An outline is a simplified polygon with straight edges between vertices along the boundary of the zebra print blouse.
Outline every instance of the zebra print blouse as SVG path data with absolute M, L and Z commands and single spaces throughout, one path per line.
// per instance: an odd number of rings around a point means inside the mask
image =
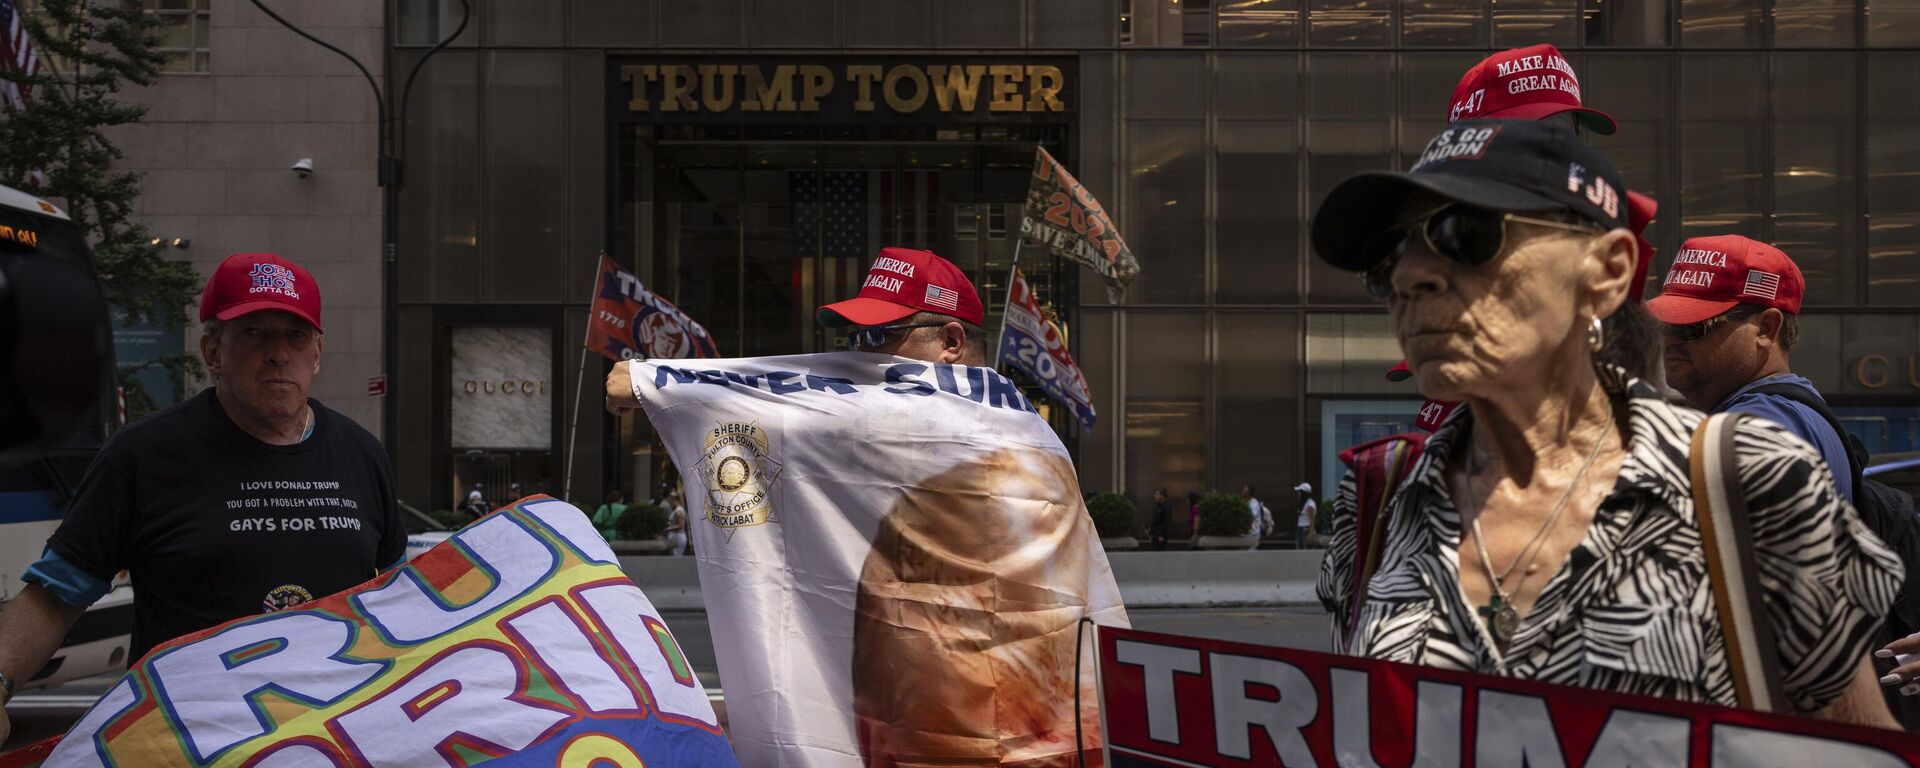
M 1321 567 L 1317 594 L 1333 615 L 1334 650 L 1379 659 L 1690 701 L 1734 706 L 1734 690 L 1715 611 L 1691 495 L 1687 460 L 1692 431 L 1704 414 L 1668 404 L 1619 368 L 1602 367 L 1601 383 L 1626 412 L 1628 456 L 1585 537 L 1538 597 L 1504 655 L 1494 646 L 1459 588 L 1460 521 L 1445 480 L 1446 463 L 1471 428 L 1471 409 L 1459 408 L 1430 437 L 1422 457 L 1388 503 L 1389 530 L 1354 633 L 1345 626 L 1355 557 L 1354 478 L 1348 473 L 1334 502 L 1333 536 Z M 1897 591 L 1901 564 L 1836 493 L 1833 477 L 1812 448 L 1772 422 L 1747 418 L 1736 433 L 1735 452 L 1754 524 L 1760 580 L 1776 631 L 1786 692 L 1799 712 L 1813 712 L 1832 702 L 1846 688 Z

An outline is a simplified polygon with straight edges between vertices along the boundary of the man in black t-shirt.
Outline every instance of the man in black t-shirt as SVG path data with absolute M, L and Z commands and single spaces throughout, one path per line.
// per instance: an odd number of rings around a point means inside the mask
M 404 559 L 405 539 L 387 459 L 377 440 L 351 420 L 307 397 L 312 378 L 319 372 L 322 342 L 319 289 L 304 268 L 272 254 L 235 254 L 218 267 L 202 295 L 200 318 L 206 326 L 200 349 L 216 386 L 123 428 L 105 445 L 81 481 L 74 501 L 40 559 L 24 575 L 28 585 L 0 614 L 0 698 L 44 664 L 86 607 L 105 593 L 116 572 L 129 571 L 137 593 L 131 653 L 136 660 L 156 645 L 243 616 L 289 608 L 359 584 Z M 0 713 L 0 742 L 11 728 Z

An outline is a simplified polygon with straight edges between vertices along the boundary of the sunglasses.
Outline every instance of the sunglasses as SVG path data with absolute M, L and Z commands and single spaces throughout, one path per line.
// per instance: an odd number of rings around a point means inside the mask
M 897 332 L 918 328 L 939 327 L 946 326 L 946 322 L 930 323 L 901 324 L 882 326 L 868 326 L 855 328 L 846 335 L 849 349 L 856 351 L 867 349 L 876 349 L 888 343 L 888 339 Z
M 1450 204 L 1387 234 L 1392 244 L 1389 255 L 1364 274 L 1367 295 L 1382 302 L 1392 296 L 1391 275 L 1406 244 L 1417 233 L 1429 251 L 1450 261 L 1467 266 L 1478 266 L 1492 261 L 1503 249 L 1508 242 L 1507 223 L 1514 222 L 1574 232 L 1596 234 L 1604 230 L 1593 224 L 1580 224 L 1495 211 L 1456 204 Z
M 1683 344 L 1693 343 L 1702 339 L 1718 326 L 1744 321 L 1756 315 L 1757 311 L 1741 308 L 1737 308 L 1700 322 L 1682 325 L 1664 324 L 1662 330 L 1667 339 L 1674 343 Z

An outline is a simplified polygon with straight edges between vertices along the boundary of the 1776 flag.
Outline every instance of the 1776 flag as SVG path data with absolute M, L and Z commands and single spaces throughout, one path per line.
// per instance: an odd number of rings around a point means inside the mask
M 1099 202 L 1043 148 L 1036 148 L 1036 158 L 1021 222 L 1021 235 L 1042 244 L 1049 253 L 1093 269 L 1106 280 L 1110 299 L 1117 304 L 1123 297 L 1125 285 L 1140 272 L 1139 264 Z
M 615 361 L 634 359 L 718 358 L 719 354 L 712 338 L 705 328 L 670 302 L 645 288 L 637 276 L 620 268 L 611 258 L 602 255 L 589 324 L 587 348 Z

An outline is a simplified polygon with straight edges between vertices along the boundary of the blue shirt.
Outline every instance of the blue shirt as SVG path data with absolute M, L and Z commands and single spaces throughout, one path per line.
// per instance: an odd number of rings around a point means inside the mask
M 1812 383 L 1806 378 L 1790 373 L 1783 373 L 1757 379 L 1737 389 L 1714 408 L 1712 412 L 1736 412 L 1760 416 L 1779 424 L 1814 447 L 1822 456 L 1834 477 L 1839 493 L 1851 504 L 1854 500 L 1851 467 L 1844 440 L 1818 412 L 1799 402 L 1777 395 L 1752 392 L 1757 388 L 1774 384 L 1785 383 L 1800 386 L 1824 401 Z

